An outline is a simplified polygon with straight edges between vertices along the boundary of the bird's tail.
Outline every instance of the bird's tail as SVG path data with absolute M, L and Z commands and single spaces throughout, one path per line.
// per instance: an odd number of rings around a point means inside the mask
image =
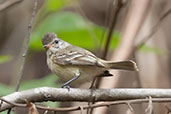
M 135 62 L 133 61 L 121 61 L 119 62 L 107 61 L 102 62 L 104 63 L 106 68 L 111 69 L 118 69 L 125 70 L 138 71 L 138 69 Z

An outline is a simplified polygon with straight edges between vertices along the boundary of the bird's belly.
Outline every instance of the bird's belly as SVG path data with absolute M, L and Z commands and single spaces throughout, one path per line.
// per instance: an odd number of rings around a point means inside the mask
M 48 62 L 48 66 L 52 71 L 54 73 L 63 81 L 66 82 L 74 77 L 79 74 L 81 76 L 78 79 L 72 82 L 71 81 L 71 85 L 80 85 L 86 82 L 88 82 L 92 80 L 94 80 L 92 79 L 96 76 L 99 76 L 101 74 L 106 70 L 98 67 L 88 66 L 80 66 L 62 65 L 54 64 L 51 60 L 50 62 L 49 60 L 50 64 Z

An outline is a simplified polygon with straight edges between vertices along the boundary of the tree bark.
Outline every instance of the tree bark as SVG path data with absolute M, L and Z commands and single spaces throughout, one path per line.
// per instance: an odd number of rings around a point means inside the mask
M 68 89 L 57 88 L 47 87 L 39 87 L 41 88 L 37 88 L 14 93 L 7 95 L 1 98 L 10 102 L 19 103 L 25 103 L 25 99 L 26 99 L 31 102 L 35 102 L 52 101 L 64 101 L 62 102 L 71 101 L 76 101 L 83 102 L 96 101 L 94 102 L 101 101 L 111 101 L 122 100 L 139 99 L 146 98 L 150 96 L 153 98 L 171 98 L 171 89 L 126 89 L 128 88 L 122 89 L 96 89 L 92 90 L 88 89 L 77 89 L 71 88 L 68 92 Z M 12 107 L 10 104 L 3 102 L 0 109 L 0 112 Z

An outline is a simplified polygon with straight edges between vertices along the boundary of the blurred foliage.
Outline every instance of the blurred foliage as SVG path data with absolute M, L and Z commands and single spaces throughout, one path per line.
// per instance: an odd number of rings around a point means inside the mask
M 46 32 L 53 32 L 57 34 L 59 38 L 60 38 L 74 45 L 89 49 L 94 49 L 95 47 L 93 46 L 97 45 L 99 47 L 102 34 L 104 28 L 102 28 L 96 25 L 86 21 L 79 15 L 75 13 L 67 12 L 61 12 L 57 13 L 54 13 L 47 16 L 35 29 L 32 33 L 31 38 L 30 45 L 30 49 L 33 51 L 39 51 L 43 49 L 42 47 L 41 40 L 41 39 Z M 111 48 L 116 47 L 118 40 L 119 35 L 117 32 L 113 34 L 111 44 Z M 102 42 L 102 45 L 104 45 L 104 42 Z
M 44 4 L 45 6 L 44 7 L 46 8 L 43 8 L 49 12 L 55 11 L 63 7 L 71 1 L 69 0 L 46 0 Z
M 14 87 L 5 85 L 6 84 L 1 84 L 0 82 L 0 96 L 2 96 L 12 93 L 14 91 Z
M 0 114 L 8 114 L 8 110 L 1 112 Z M 12 110 L 10 114 L 15 114 Z
M 47 86 L 50 87 L 59 87 L 59 85 L 57 85 L 56 80 L 58 79 L 56 75 L 50 75 L 43 78 L 39 79 L 37 79 L 30 80 L 24 81 L 22 82 L 20 87 L 20 91 L 34 88 L 43 87 Z M 12 94 L 14 90 L 14 86 L 8 86 L 0 83 L 0 96 L 4 96 L 10 94 L 11 92 Z M 56 102 L 43 102 L 43 105 L 53 107 L 55 107 L 59 104 Z M 5 112 L 4 114 L 6 114 Z
M 50 75 L 48 76 L 47 76 L 43 78 L 39 79 L 29 80 L 24 81 L 21 83 L 20 90 L 24 90 L 34 88 L 46 86 L 51 87 L 60 87 L 56 84 L 56 80 L 58 79 L 56 75 Z M 0 96 L 3 96 L 8 94 L 13 93 L 14 89 L 14 86 L 8 86 L 0 83 Z
M 47 76 L 43 78 L 39 79 L 29 80 L 23 82 L 20 87 L 20 90 L 30 89 L 33 88 L 46 86 L 51 87 L 58 87 L 57 83 L 56 85 L 56 80 L 58 79 L 56 75 L 51 75 Z
M 145 53 L 153 53 L 157 55 L 166 55 L 170 54 L 170 52 L 163 49 L 158 48 L 156 47 L 145 45 L 141 46 L 143 47 L 139 47 L 138 51 Z
M 10 55 L 0 55 L 0 64 L 10 61 L 12 58 Z

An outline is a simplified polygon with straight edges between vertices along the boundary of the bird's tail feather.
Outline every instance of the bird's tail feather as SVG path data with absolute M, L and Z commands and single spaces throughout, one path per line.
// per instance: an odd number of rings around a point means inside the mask
M 105 64 L 106 68 L 111 69 L 118 69 L 125 70 L 138 71 L 138 69 L 135 62 L 133 61 L 125 61 L 115 62 L 109 61 L 105 61 Z

